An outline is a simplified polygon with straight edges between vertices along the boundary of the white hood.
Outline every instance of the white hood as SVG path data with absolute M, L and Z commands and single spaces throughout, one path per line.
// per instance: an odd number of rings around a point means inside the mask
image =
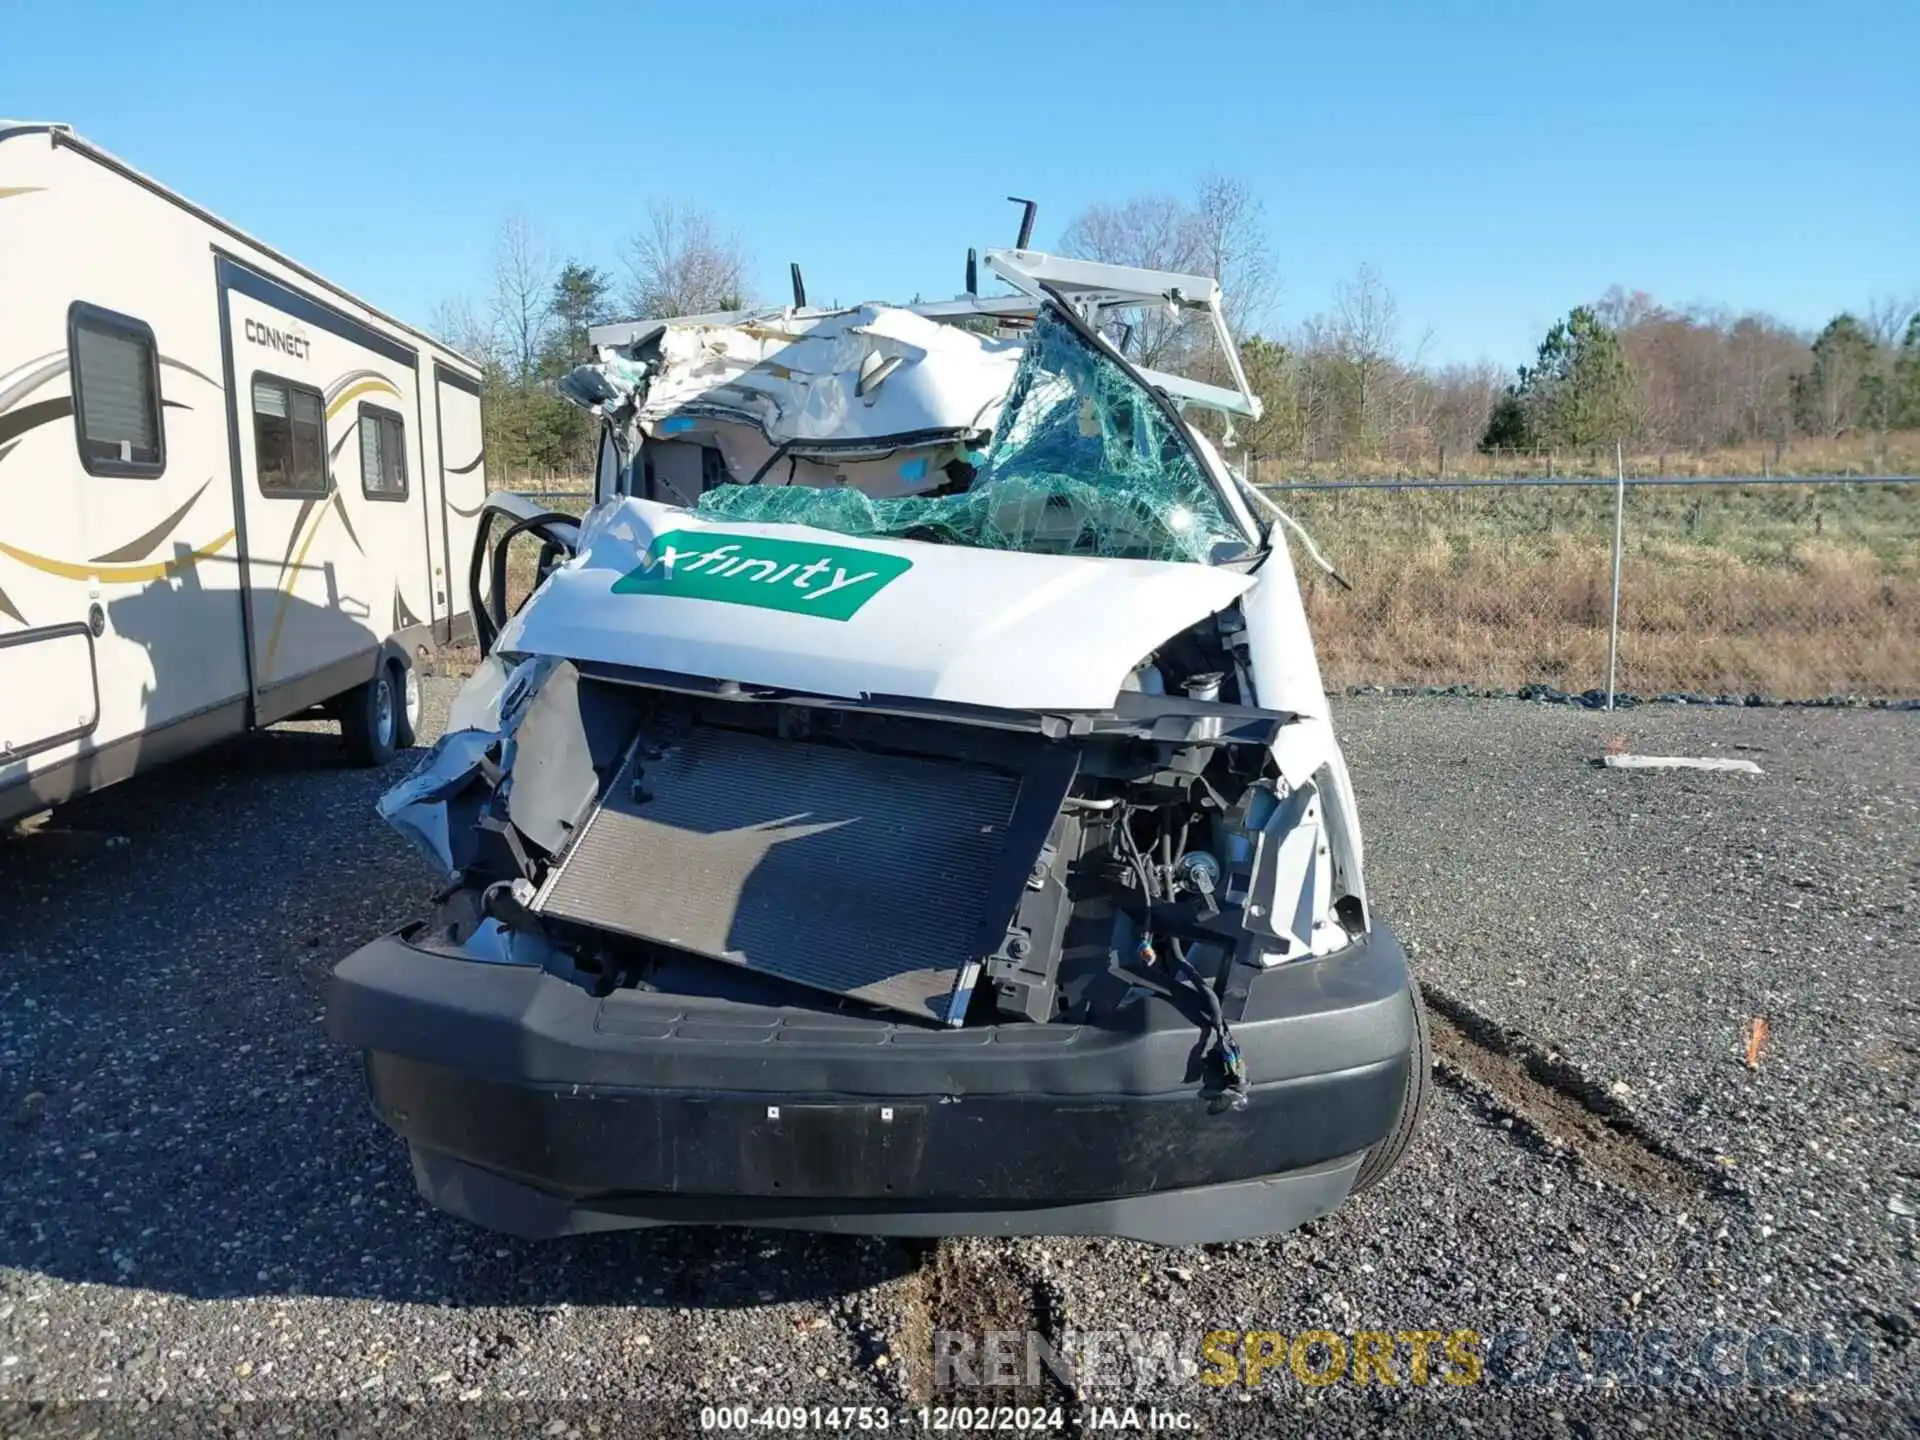
M 1129 672 L 1158 645 L 1234 601 L 1253 584 L 1252 576 L 1198 564 L 1047 555 L 908 541 L 855 538 L 808 526 L 707 521 L 686 510 L 625 498 L 597 508 L 584 523 L 581 552 L 555 574 L 498 638 L 501 652 L 609 663 L 851 698 L 888 695 L 1009 709 L 1103 709 L 1111 706 Z

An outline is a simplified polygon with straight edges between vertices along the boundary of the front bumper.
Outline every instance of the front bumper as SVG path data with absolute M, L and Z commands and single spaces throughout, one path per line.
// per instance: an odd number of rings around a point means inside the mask
M 1149 994 L 1122 1009 L 1123 1027 L 1057 1024 L 945 1030 L 711 998 L 623 990 L 601 1000 L 537 968 L 476 962 L 388 935 L 348 957 L 335 971 L 327 1018 L 335 1040 L 364 1051 L 375 1109 L 411 1145 L 419 1188 L 435 1204 L 490 1228 L 535 1237 L 648 1224 L 729 1223 L 895 1235 L 1081 1233 L 1187 1243 L 1274 1234 L 1331 1211 L 1347 1196 L 1364 1155 L 1394 1127 L 1417 1043 L 1405 958 L 1390 932 L 1381 927 L 1337 956 L 1263 971 L 1235 1028 L 1249 1074 L 1248 1104 L 1237 1110 L 1202 1092 L 1200 1027 L 1171 1000 Z

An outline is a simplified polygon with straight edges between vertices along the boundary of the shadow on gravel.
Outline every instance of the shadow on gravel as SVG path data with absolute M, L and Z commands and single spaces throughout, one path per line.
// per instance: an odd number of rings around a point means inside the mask
M 162 1291 L 195 1299 L 316 1295 L 451 1306 L 747 1306 L 845 1295 L 914 1269 L 919 1257 L 908 1246 L 873 1240 L 711 1229 L 640 1231 L 535 1244 L 493 1235 L 432 1211 L 415 1195 L 404 1147 L 371 1114 L 357 1060 L 329 1045 L 322 1026 L 325 980 L 341 954 L 416 914 L 431 884 L 417 858 L 372 813 L 376 798 L 415 757 L 405 754 L 381 772 L 347 768 L 331 728 L 259 733 L 63 808 L 36 833 L 0 840 L 0 1208 L 0 1267 L 64 1280 Z

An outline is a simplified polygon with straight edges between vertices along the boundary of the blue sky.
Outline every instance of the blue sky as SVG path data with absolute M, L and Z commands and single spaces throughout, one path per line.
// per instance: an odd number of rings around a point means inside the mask
M 967 244 L 1011 244 L 1015 193 L 1040 198 L 1039 244 L 1089 201 L 1185 190 L 1209 167 L 1242 178 L 1264 201 L 1283 286 L 1281 327 L 1325 306 L 1332 286 L 1364 262 L 1376 266 L 1398 297 L 1409 342 L 1431 330 L 1428 359 L 1523 361 L 1553 318 L 1616 282 L 1676 302 L 1711 299 L 1811 326 L 1876 294 L 1920 292 L 1920 133 L 1912 58 L 1920 48 L 1916 0 L 1479 4 L 1082 3 L 850 4 L 463 3 L 284 5 L 12 2 L 0 57 L 0 114 L 58 119 L 383 308 L 420 322 L 442 298 L 482 289 L 491 235 L 509 208 L 526 211 L 556 250 L 614 268 L 653 196 L 700 202 L 740 232 L 761 297 L 782 296 L 788 260 L 802 261 L 813 300 L 952 294 Z

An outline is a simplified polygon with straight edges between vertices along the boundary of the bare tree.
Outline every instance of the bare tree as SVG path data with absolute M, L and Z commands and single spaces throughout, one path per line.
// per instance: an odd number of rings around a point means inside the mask
M 492 259 L 491 319 L 507 370 L 516 382 L 524 383 L 537 373 L 539 358 L 552 322 L 551 296 L 558 267 L 554 257 L 524 214 L 517 211 L 507 214 L 496 237 Z
M 1191 204 L 1169 195 L 1138 196 L 1118 204 L 1100 203 L 1081 212 L 1063 230 L 1059 244 L 1064 254 L 1107 263 L 1209 276 L 1219 280 L 1230 328 L 1238 338 L 1259 332 L 1277 304 L 1277 281 L 1262 203 L 1240 180 L 1209 174 L 1200 180 Z M 1163 310 L 1149 307 L 1127 317 L 1133 327 L 1131 355 L 1146 365 L 1165 367 L 1177 357 L 1201 369 L 1213 347 L 1212 335 L 1189 315 L 1170 316 Z
M 1343 449 L 1337 345 L 1326 316 L 1312 316 L 1299 323 L 1292 347 L 1299 360 L 1296 387 L 1300 434 L 1305 458 L 1310 462 L 1339 455 Z
M 1660 312 L 1661 308 L 1648 292 L 1638 290 L 1628 291 L 1618 285 L 1613 285 L 1592 307 L 1599 319 L 1610 328 L 1619 331 L 1629 328 L 1646 320 Z
M 1259 333 L 1270 320 L 1279 300 L 1279 283 L 1266 227 L 1264 204 L 1238 179 L 1211 173 L 1201 180 L 1192 210 L 1193 243 L 1199 272 L 1212 276 L 1222 285 L 1224 309 L 1235 337 Z
M 649 207 L 648 223 L 630 239 L 627 261 L 631 282 L 627 298 L 631 309 L 640 317 L 657 318 L 745 308 L 745 257 L 737 235 L 722 234 L 712 214 L 702 209 L 659 200 Z
M 1505 390 L 1508 373 L 1488 359 L 1472 363 L 1447 365 L 1436 370 L 1419 372 L 1412 380 L 1411 422 L 1414 433 L 1409 437 L 1424 452 L 1430 448 L 1458 456 L 1470 453 L 1485 433 L 1493 409 Z
M 1060 248 L 1066 255 L 1112 264 L 1175 272 L 1197 270 L 1196 237 L 1192 215 L 1181 201 L 1168 195 L 1138 196 L 1116 205 L 1101 202 L 1083 211 L 1070 222 L 1061 235 Z M 1163 368 L 1192 342 L 1184 317 L 1159 307 L 1149 307 L 1123 316 L 1130 329 L 1129 354 L 1136 362 Z
M 484 365 L 499 365 L 501 360 L 498 332 L 490 315 L 477 311 L 468 296 L 458 296 L 443 300 L 434 309 L 428 321 L 428 332 L 462 354 Z
M 1806 338 L 1770 316 L 1749 313 L 1736 320 L 1726 338 L 1733 393 L 1736 434 L 1742 439 L 1784 441 L 1793 425 L 1793 377 L 1806 369 L 1810 362 Z
M 1897 350 L 1911 321 L 1920 311 L 1920 297 L 1908 296 L 1876 296 L 1869 300 L 1863 315 L 1863 324 L 1878 346 L 1888 352 Z
M 1189 212 L 1182 202 L 1169 195 L 1136 196 L 1120 204 L 1098 203 L 1081 212 L 1063 230 L 1059 244 L 1063 252 L 1083 259 L 1162 270 L 1181 270 L 1190 267 L 1194 260 Z
M 1335 286 L 1333 308 L 1326 330 L 1341 373 L 1346 444 L 1368 451 L 1380 449 L 1403 421 L 1415 361 L 1404 360 L 1400 351 L 1400 321 L 1397 301 L 1376 269 L 1363 263 L 1352 279 Z

